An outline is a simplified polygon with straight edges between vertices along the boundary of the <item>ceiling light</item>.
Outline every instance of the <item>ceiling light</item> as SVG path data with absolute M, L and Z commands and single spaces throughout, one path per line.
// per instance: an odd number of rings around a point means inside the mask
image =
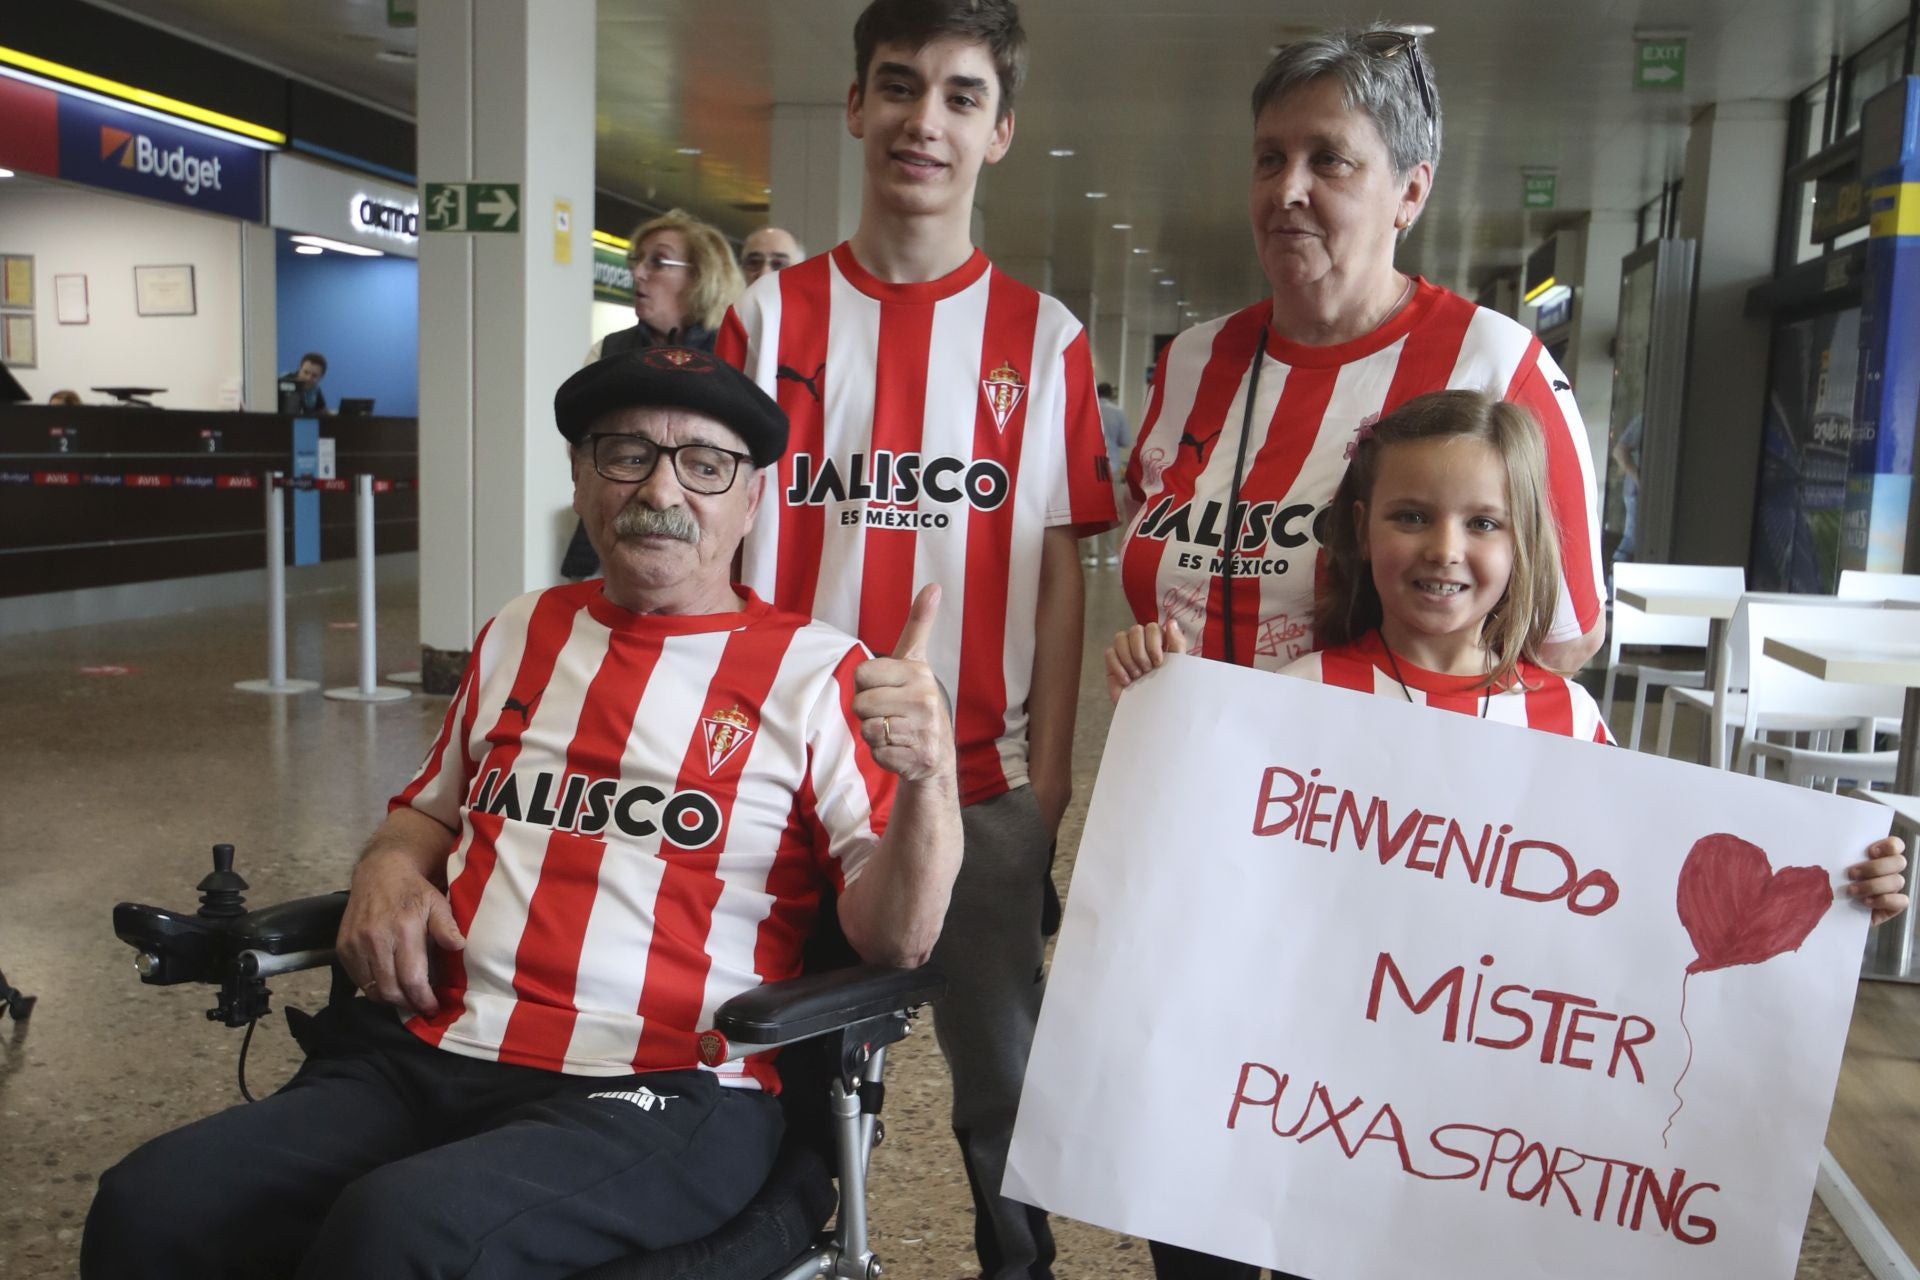
M 1137 247 L 1132 250 L 1133 255 L 1144 255 L 1151 251 L 1145 247 Z
M 374 54 L 375 59 L 380 61 L 408 65 L 417 65 L 417 56 L 413 51 L 396 48 L 382 48 Z
M 703 149 L 696 147 L 681 147 L 676 149 L 678 154 L 685 156 L 698 156 L 703 154 Z
M 288 237 L 297 245 L 313 246 L 355 256 L 386 256 L 382 251 L 364 246 L 352 244 L 314 235 L 302 234 Z
M 1073 157 L 1076 153 L 1075 149 L 1062 147 L 1063 148 L 1054 148 L 1049 150 L 1049 155 L 1056 158 L 1066 158 Z
M 1122 222 L 1112 224 L 1112 229 L 1119 231 L 1132 230 L 1132 224 Z
M 12 178 L 16 174 L 10 169 L 0 168 L 0 179 Z
M 1103 191 L 1089 191 L 1085 193 L 1087 199 L 1103 199 L 1107 197 L 1107 193 Z
M 592 238 L 595 243 L 623 252 L 631 247 L 631 243 L 628 239 L 597 229 L 592 232 Z
M 1163 277 L 1157 282 L 1164 287 L 1172 287 L 1176 282 L 1172 277 Z
M 319 255 L 324 253 L 323 249 L 316 245 L 302 244 L 294 245 L 294 252 L 303 255 Z

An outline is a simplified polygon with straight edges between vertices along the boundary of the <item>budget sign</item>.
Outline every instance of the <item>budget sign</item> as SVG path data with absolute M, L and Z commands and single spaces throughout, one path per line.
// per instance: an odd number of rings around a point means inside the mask
M 1095 790 L 1010 1152 L 1005 1194 L 1090 1222 L 1323 1280 L 1401 1280 L 1412 1269 L 1433 1280 L 1518 1276 L 1785 1280 L 1792 1276 L 1848 1024 L 1868 912 L 1834 895 L 1842 870 L 1891 824 L 1880 806 L 1197 659 L 1177 658 L 1121 698 Z

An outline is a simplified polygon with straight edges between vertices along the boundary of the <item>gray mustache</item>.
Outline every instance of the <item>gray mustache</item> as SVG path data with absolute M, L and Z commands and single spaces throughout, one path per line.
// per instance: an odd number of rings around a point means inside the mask
M 633 504 L 622 508 L 614 518 L 613 529 L 617 537 L 625 539 L 646 536 L 664 536 L 694 544 L 700 541 L 701 529 L 685 506 L 674 506 L 660 511 L 641 504 Z

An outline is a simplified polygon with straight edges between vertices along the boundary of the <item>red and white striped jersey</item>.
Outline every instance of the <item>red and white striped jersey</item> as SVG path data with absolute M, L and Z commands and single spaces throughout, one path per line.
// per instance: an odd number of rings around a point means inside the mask
M 1512 320 L 1420 279 L 1408 306 L 1374 332 L 1344 344 L 1307 347 L 1269 334 L 1246 446 L 1240 492 L 1239 547 L 1232 578 L 1233 658 L 1240 664 L 1277 670 L 1313 648 L 1312 605 L 1319 548 L 1317 522 L 1345 472 L 1357 428 L 1417 395 L 1447 388 L 1479 388 L 1524 405 L 1540 424 L 1545 439 L 1550 503 L 1560 534 L 1562 582 L 1552 639 L 1572 639 L 1594 627 L 1601 614 L 1597 505 L 1587 436 L 1566 379 L 1533 335 Z M 1138 621 L 1176 621 L 1203 656 L 1226 658 L 1226 587 L 1222 553 L 1253 357 L 1270 308 L 1266 301 L 1185 331 L 1162 353 L 1146 418 L 1127 469 L 1128 486 L 1140 506 L 1130 521 L 1122 552 L 1122 583 Z
M 595 579 L 515 599 L 481 632 L 455 699 L 419 773 L 390 805 L 414 807 L 459 833 L 447 867 L 450 903 L 467 948 L 443 955 L 435 986 L 442 1012 L 406 1024 L 426 1042 L 469 1056 L 588 1076 L 696 1067 L 696 1038 L 722 1002 L 745 989 L 796 975 L 824 885 L 845 887 L 878 842 L 894 795 L 894 777 L 874 763 L 851 709 L 854 667 L 868 655 L 850 636 L 751 597 L 744 611 L 693 616 L 636 615 L 610 603 Z M 750 1059 L 718 1068 L 722 1083 L 778 1088 L 771 1062 Z
M 1061 524 L 1096 531 L 1115 523 L 1114 500 L 1085 332 L 1064 306 L 994 269 L 981 251 L 946 277 L 926 283 L 889 284 L 870 275 L 845 245 L 757 281 L 724 321 L 715 348 L 777 399 L 792 422 L 787 454 L 769 470 L 756 522 L 743 544 L 743 581 L 776 604 L 840 626 L 880 652 L 892 651 L 918 589 L 936 581 L 944 593 L 928 656 L 931 667 L 953 697 L 961 802 L 975 804 L 1026 782 L 1027 725 L 1044 529 Z
M 1515 681 L 1495 693 L 1478 686 L 1479 677 L 1441 674 L 1413 664 L 1400 656 L 1390 660 L 1387 648 L 1377 628 L 1353 642 L 1309 654 L 1282 669 L 1282 674 L 1484 718 L 1490 721 L 1530 728 L 1609 745 L 1613 739 L 1597 703 L 1585 689 L 1555 673 L 1523 661 L 1519 665 Z

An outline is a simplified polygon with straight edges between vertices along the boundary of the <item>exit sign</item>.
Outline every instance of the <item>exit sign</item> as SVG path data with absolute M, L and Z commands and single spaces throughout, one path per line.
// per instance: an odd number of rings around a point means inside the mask
M 1685 85 L 1685 74 L 1687 42 L 1683 39 L 1636 41 L 1635 75 L 1634 84 L 1635 89 L 1683 89 Z
M 1557 176 L 1552 173 L 1523 174 L 1523 209 L 1551 209 L 1555 207 L 1556 197 Z

